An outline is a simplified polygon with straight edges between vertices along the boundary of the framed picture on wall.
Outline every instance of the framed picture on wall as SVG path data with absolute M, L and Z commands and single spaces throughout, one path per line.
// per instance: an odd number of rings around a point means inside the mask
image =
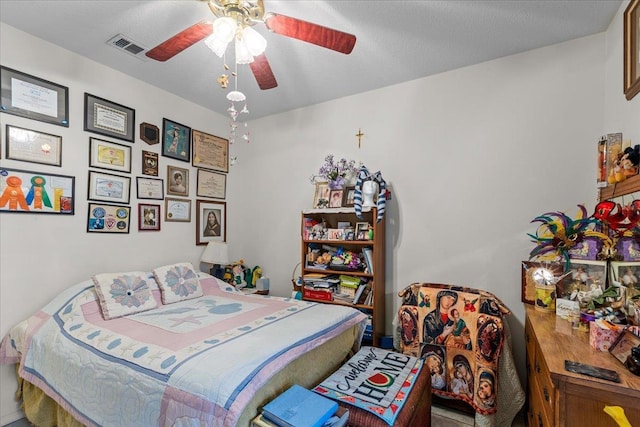
M 192 150 L 193 148 L 192 164 L 194 167 L 211 169 L 227 173 L 229 170 L 229 141 L 223 138 L 196 130 L 192 130 Z
M 85 93 L 84 116 L 84 130 L 95 133 L 127 141 L 133 143 L 135 134 L 135 110 L 120 104 L 86 93 Z
M 129 177 L 93 171 L 89 171 L 88 186 L 88 200 L 104 201 L 116 203 L 129 203 L 130 197 L 130 186 L 131 178 Z
M 165 200 L 165 221 L 170 222 L 191 222 L 191 199 L 176 199 L 167 197 Z
M 142 203 L 138 205 L 138 231 L 160 231 L 161 225 L 160 205 L 150 204 L 142 204 Z
M 623 16 L 624 24 L 624 70 L 623 74 L 624 82 L 624 93 L 627 100 L 631 100 L 640 90 L 640 0 L 631 0 L 624 12 Z
M 97 203 L 88 203 L 87 232 L 92 233 L 107 233 L 124 234 L 129 233 L 131 214 L 131 210 L 130 206 L 126 206 Z
M 57 125 L 69 128 L 69 100 L 67 87 L 0 65 L 1 103 L 0 108 L 1 112 Z
M 191 128 L 163 117 L 162 146 L 162 155 L 168 157 L 187 162 L 190 162 L 191 144 Z
M 121 172 L 130 173 L 131 171 L 131 146 L 128 146 L 107 141 L 95 138 L 90 138 L 90 161 L 89 166 L 97 168 L 113 170 Z
M 226 242 L 226 202 L 215 202 L 204 200 L 196 200 L 196 245 L 204 245 L 211 241 Z
M 189 192 L 189 170 L 184 168 L 180 168 L 175 166 L 167 165 L 167 194 L 171 195 L 184 196 L 188 196 Z
M 204 169 L 197 169 L 197 187 L 196 196 L 201 197 L 205 197 L 221 199 L 225 199 L 226 195 L 226 179 L 227 175 L 225 174 L 215 172 Z
M 0 174 L 0 195 L 11 192 L 15 193 L 13 198 L 0 206 L 0 213 L 58 214 L 74 215 L 75 193 L 75 177 L 53 174 L 45 172 L 38 172 L 4 168 Z M 37 186 L 40 190 L 39 195 L 34 191 L 32 196 L 28 196 Z
M 42 132 L 31 130 L 10 125 L 6 125 L 6 153 L 7 159 L 11 159 L 60 167 L 62 155 L 62 137 Z

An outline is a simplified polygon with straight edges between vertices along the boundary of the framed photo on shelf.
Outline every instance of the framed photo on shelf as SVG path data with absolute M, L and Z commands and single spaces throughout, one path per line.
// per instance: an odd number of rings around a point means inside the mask
M 211 241 L 222 242 L 226 242 L 226 202 L 215 202 L 204 200 L 196 200 L 196 245 L 204 245 Z
M 197 186 L 196 197 L 206 197 L 220 199 L 226 199 L 226 181 L 227 175 L 222 173 L 213 172 L 205 169 L 197 169 Z
M 332 208 L 337 208 L 342 207 L 343 194 L 344 190 L 340 189 L 330 190 L 330 194 L 329 207 Z
M 145 122 L 140 124 L 140 139 L 146 143 L 150 145 L 154 145 L 159 143 L 159 136 L 160 132 L 158 127 L 154 125 Z
M 165 221 L 170 222 L 191 222 L 191 199 L 185 199 L 165 198 Z
M 196 130 L 192 130 L 192 148 L 193 152 L 192 159 L 192 163 L 193 167 L 211 169 L 226 173 L 229 171 L 229 140 L 213 135 Z
M 131 147 L 91 137 L 90 138 L 90 161 L 89 166 L 102 169 L 106 169 L 129 173 L 131 172 Z
M 614 342 L 610 347 L 608 351 L 611 354 L 624 365 L 631 352 L 633 348 L 640 346 L 640 338 L 631 332 L 627 330 L 623 330 Z
M 0 176 L 0 188 L 2 192 L 15 191 L 15 201 L 9 200 L 0 207 L 0 213 L 56 214 L 74 215 L 75 193 L 75 177 L 39 172 L 2 168 L 3 172 Z M 35 186 L 41 189 L 40 196 L 34 192 L 33 198 L 28 195 Z
M 631 100 L 636 95 L 640 92 L 640 0 L 631 0 L 624 12 L 623 16 L 624 26 L 624 70 L 623 74 L 624 84 L 624 93 L 627 100 Z
M 1 104 L 0 108 L 1 112 L 44 122 L 69 128 L 69 105 L 68 88 L 64 86 L 0 65 Z
M 61 167 L 62 141 L 62 137 L 46 133 L 13 126 L 6 124 L 6 157 L 9 159 L 55 166 Z
M 162 155 L 168 157 L 187 162 L 190 162 L 191 144 L 191 128 L 171 120 L 163 118 L 162 147 Z
M 576 260 L 571 259 L 568 271 L 565 274 L 556 284 L 556 290 L 557 298 L 568 298 L 574 290 L 583 285 L 590 289 L 592 285 L 598 286 L 604 291 L 607 279 L 607 261 Z
M 89 203 L 88 206 L 87 232 L 94 233 L 105 233 L 128 234 L 130 228 L 131 210 L 130 206 L 125 206 L 95 203 Z
M 176 167 L 177 166 L 167 165 L 167 194 L 172 195 L 183 196 L 188 197 L 189 193 L 189 171 L 188 169 Z
M 130 199 L 130 186 L 131 178 L 123 176 L 99 172 L 90 170 L 88 180 L 88 199 L 91 200 L 128 204 Z
M 355 229 L 355 240 L 368 240 L 368 236 L 369 224 L 368 222 L 356 222 Z
M 136 177 L 137 199 L 151 199 L 160 200 L 164 199 L 163 184 L 163 180 L 161 179 L 154 178 Z
M 344 194 L 343 192 L 344 198 L 342 204 L 343 207 L 353 207 L 355 203 L 355 186 L 348 186 L 344 188 Z
M 328 182 L 317 182 L 316 185 L 315 190 L 313 207 L 314 209 L 321 208 L 327 208 L 329 205 L 330 190 Z
M 135 134 L 135 110 L 130 108 L 87 93 L 85 93 L 84 114 L 84 130 L 95 133 L 127 141 L 133 143 Z
M 161 225 L 160 205 L 150 204 L 142 204 L 142 203 L 138 205 L 138 231 L 160 231 Z

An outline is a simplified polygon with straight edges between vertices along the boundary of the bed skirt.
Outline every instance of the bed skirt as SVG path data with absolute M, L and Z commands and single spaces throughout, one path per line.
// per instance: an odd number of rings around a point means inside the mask
M 253 418 L 259 413 L 259 409 L 294 384 L 298 384 L 306 388 L 312 388 L 336 370 L 359 349 L 360 333 L 356 325 L 290 363 L 286 368 L 274 374 L 269 380 L 253 397 L 240 416 L 237 426 L 249 426 Z M 16 365 L 16 375 L 18 383 L 18 389 L 16 393 L 16 400 L 22 399 L 22 408 L 28 421 L 38 427 L 79 427 L 83 425 L 39 388 L 18 376 L 19 365 Z

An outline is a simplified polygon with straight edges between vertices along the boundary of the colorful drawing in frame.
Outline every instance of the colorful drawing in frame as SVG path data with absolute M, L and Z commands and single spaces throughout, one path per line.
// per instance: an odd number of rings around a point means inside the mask
M 17 213 L 37 213 L 74 215 L 75 193 L 75 177 L 39 172 L 2 168 L 0 168 L 0 212 Z
M 162 149 L 162 156 L 173 158 L 181 161 L 190 162 L 191 144 L 191 128 L 171 120 L 163 118 Z

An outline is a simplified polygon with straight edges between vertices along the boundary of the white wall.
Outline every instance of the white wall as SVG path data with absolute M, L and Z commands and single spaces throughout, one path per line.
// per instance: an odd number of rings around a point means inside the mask
M 530 219 L 543 212 L 559 209 L 573 215 L 581 202 L 591 210 L 595 203 L 595 142 L 602 133 L 618 131 L 640 144 L 640 96 L 628 103 L 621 94 L 622 46 L 621 15 L 624 5 L 607 32 L 577 40 L 262 119 L 251 122 L 252 141 L 231 146 L 239 161 L 231 170 L 228 185 L 228 234 L 232 257 L 242 257 L 251 265 L 259 264 L 271 279 L 272 294 L 283 296 L 291 294 L 291 273 L 300 257 L 300 211 L 311 206 L 314 189 L 308 180 L 328 153 L 363 161 L 371 171 L 380 170 L 393 189 L 393 199 L 387 204 L 387 334 L 392 334 L 391 322 L 398 305 L 397 291 L 415 280 L 461 284 L 493 291 L 514 311 L 510 321 L 520 373 L 524 364 L 523 326 L 524 312 L 520 299 L 520 265 L 532 247 L 525 233 L 535 231 Z M 134 232 L 128 236 L 88 235 L 84 232 L 88 133 L 82 132 L 82 94 L 86 91 L 137 109 L 137 120 L 159 124 L 164 116 L 224 137 L 227 123 L 222 117 L 5 26 L 0 26 L 1 63 L 71 87 L 72 128 L 65 129 L 1 114 L 0 121 L 63 135 L 63 168 L 47 168 L 77 177 L 76 216 L 64 218 L 14 214 L 0 216 L 0 334 L 4 335 L 12 325 L 30 315 L 64 287 L 84 279 L 98 271 L 146 268 L 181 258 L 197 263 L 202 248 L 194 246 L 194 224 L 163 224 L 161 233 L 146 234 Z M 11 366 L 0 367 L 0 424 L 19 417 L 12 399 L 15 383 Z M 137 140 L 133 176 L 140 175 L 139 150 L 150 148 Z M 29 169 L 30 164 L 0 160 L 0 165 Z M 355 135 L 360 127 L 365 135 L 359 150 Z M 161 171 L 170 163 L 161 157 Z

